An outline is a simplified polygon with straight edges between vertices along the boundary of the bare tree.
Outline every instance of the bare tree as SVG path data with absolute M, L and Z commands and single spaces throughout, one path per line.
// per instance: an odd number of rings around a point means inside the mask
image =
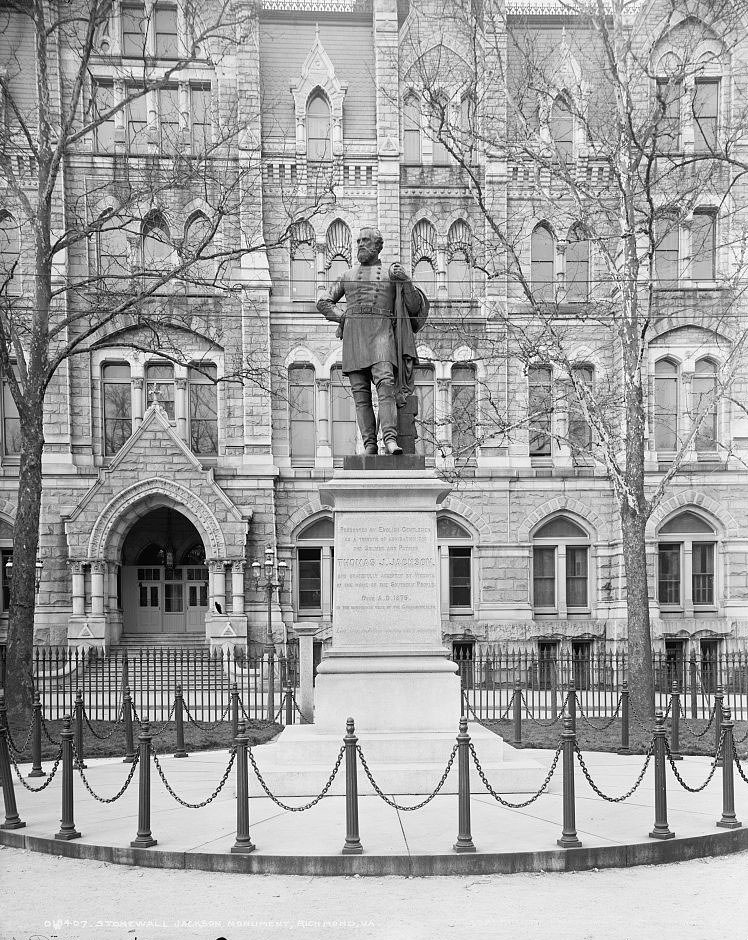
M 226 309 L 242 309 L 240 276 L 245 257 L 285 243 L 297 218 L 309 218 L 331 200 L 330 179 L 321 177 L 312 185 L 289 185 L 281 198 L 287 214 L 268 225 L 261 213 L 260 96 L 243 95 L 225 79 L 220 94 L 205 80 L 219 73 L 226 56 L 239 54 L 251 41 L 253 22 L 241 4 L 220 0 L 180 3 L 180 20 L 158 24 L 159 6 L 121 8 L 121 22 L 115 22 L 111 0 L 11 0 L 0 7 L 0 88 L 4 118 L 0 123 L 0 177 L 5 191 L 0 218 L 0 367 L 18 413 L 16 448 L 20 458 L 7 650 L 6 699 L 12 717 L 27 715 L 31 704 L 35 577 L 42 482 L 45 401 L 64 364 L 117 334 L 117 341 L 184 364 L 179 331 L 196 330 L 216 336 Z M 243 361 L 233 358 L 224 380 L 271 385 L 267 328 L 257 329 L 256 349 Z
M 474 242 L 471 261 L 485 281 L 485 303 L 480 325 L 465 325 L 464 335 L 484 359 L 489 373 L 481 443 L 523 441 L 541 459 L 557 440 L 571 461 L 603 467 L 619 508 L 625 575 L 629 662 L 634 708 L 651 713 L 654 701 L 645 528 L 678 470 L 690 463 L 705 440 L 724 462 L 735 457 L 729 442 L 716 438 L 715 403 L 729 394 L 745 353 L 742 286 L 748 216 L 741 201 L 745 170 L 746 101 L 737 78 L 728 86 L 727 61 L 741 59 L 744 34 L 736 5 L 722 1 L 691 8 L 675 0 L 651 6 L 623 0 L 557 0 L 564 25 L 542 27 L 530 18 L 507 14 L 505 3 L 443 4 L 416 2 L 401 52 L 410 61 L 401 92 L 417 97 L 423 113 L 422 129 L 455 178 L 466 187 Z M 667 321 L 683 327 L 694 323 L 723 347 L 720 366 L 700 386 L 684 428 L 675 424 L 675 412 L 655 404 L 647 387 L 649 337 Z M 658 427 L 670 436 L 666 463 L 647 476 L 648 438 Z M 496 374 L 504 362 L 512 391 L 529 387 L 529 397 L 504 389 L 504 398 L 496 398 Z M 683 230 L 690 232 L 686 257 L 679 250 Z M 592 377 L 591 358 L 605 366 Z

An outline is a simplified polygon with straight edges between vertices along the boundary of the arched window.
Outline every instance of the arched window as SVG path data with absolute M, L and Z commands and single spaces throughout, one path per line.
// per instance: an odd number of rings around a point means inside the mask
M 696 78 L 693 92 L 692 107 L 694 142 L 694 152 L 714 152 L 718 146 L 719 105 L 720 93 L 720 79 L 716 77 Z
M 475 458 L 477 441 L 476 434 L 477 415 L 476 410 L 476 374 L 474 365 L 467 363 L 459 363 L 452 366 L 451 375 L 451 400 L 452 452 L 455 460 L 463 462 Z
M 657 78 L 656 85 L 656 94 L 658 109 L 656 135 L 658 152 L 665 154 L 677 152 L 680 147 L 680 111 L 683 86 L 680 79 L 669 77 Z
M 571 229 L 568 236 L 565 256 L 566 260 L 566 283 L 565 298 L 567 302 L 586 302 L 589 295 L 590 243 L 582 227 L 577 225 Z
M 125 291 L 128 283 L 130 274 L 128 260 L 129 252 L 127 240 L 122 219 L 107 209 L 99 218 L 109 217 L 102 225 L 96 236 L 98 277 L 102 279 L 98 285 L 99 289 L 115 292 Z
M 142 267 L 147 286 L 151 283 L 158 283 L 172 271 L 176 261 L 174 247 L 172 243 L 169 227 L 161 212 L 155 211 L 147 215 L 142 225 Z
M 554 142 L 559 159 L 565 161 L 573 158 L 574 142 L 573 136 L 574 128 L 573 115 L 567 97 L 560 94 L 553 103 L 551 111 L 549 128 L 551 137 Z
M 676 452 L 679 438 L 678 413 L 678 389 L 679 371 L 677 363 L 669 358 L 662 358 L 655 363 L 654 378 L 654 415 L 655 449 L 659 452 Z
M 316 452 L 315 393 L 316 389 L 314 368 L 310 365 L 300 364 L 289 367 L 289 410 L 290 414 L 289 431 L 290 457 L 293 466 L 314 466 Z
M 442 593 L 442 609 L 447 604 L 449 613 L 462 614 L 469 612 L 473 608 L 472 547 L 472 536 L 466 528 L 449 516 L 443 515 L 437 518 L 437 539 L 441 561 Z
M 466 94 L 461 98 L 460 107 L 460 129 L 462 149 L 465 159 L 468 163 L 472 163 L 475 153 L 476 134 L 475 119 L 475 100 L 471 94 Z
M 342 220 L 337 219 L 328 227 L 326 238 L 326 266 L 328 274 L 328 284 L 332 284 L 350 268 L 352 256 L 352 240 L 350 228 Z
M 218 451 L 218 401 L 217 368 L 213 363 L 201 362 L 193 365 L 189 370 L 189 426 L 190 446 L 193 453 L 200 455 L 216 455 Z
M 410 94 L 405 98 L 403 109 L 403 149 L 404 163 L 416 165 L 422 163 L 421 137 L 421 115 L 419 99 L 414 94 Z
M 14 282 L 19 289 L 20 273 L 19 267 L 20 251 L 20 235 L 19 228 L 13 216 L 7 212 L 0 212 L 0 289 L 6 292 L 11 291 Z
M 184 251 L 185 259 L 196 258 L 190 266 L 184 276 L 186 280 L 188 292 L 194 294 L 204 294 L 215 284 L 215 260 L 209 256 L 214 253 L 215 248 L 211 241 L 212 235 L 212 227 L 206 215 L 202 212 L 198 211 L 191 216 L 185 228 Z
M 333 458 L 339 460 L 356 452 L 357 432 L 355 405 L 349 384 L 345 379 L 340 366 L 336 366 L 331 369 L 330 376 L 330 392 L 331 438 Z
M 7 456 L 14 456 L 20 453 L 21 445 L 20 422 L 19 414 L 13 396 L 10 382 L 7 376 L 2 374 L 2 409 L 3 453 Z M 17 366 L 13 364 L 13 370 L 17 380 L 18 378 Z
M 669 216 L 663 216 L 657 220 L 655 228 L 654 267 L 654 276 L 659 288 L 674 288 L 678 286 L 679 268 L 679 227 L 676 219 Z
M 692 380 L 693 414 L 695 420 L 700 411 L 704 411 L 696 433 L 695 442 L 697 452 L 713 453 L 717 450 L 718 430 L 718 364 L 708 356 L 698 360 L 695 365 L 695 373 Z
M 576 387 L 572 387 L 570 392 L 568 436 L 569 442 L 575 457 L 589 456 L 589 450 L 592 444 L 592 430 L 584 416 L 580 397 L 576 391 Z M 591 389 L 594 384 L 594 366 L 584 363 L 575 366 L 573 370 L 577 386 L 583 386 Z
M 413 228 L 411 240 L 411 251 L 413 267 L 413 280 L 431 300 L 435 295 L 436 232 L 432 224 L 423 218 Z
M 416 443 L 416 453 L 430 458 L 434 456 L 435 450 L 435 413 L 434 409 L 435 393 L 435 379 L 433 366 L 421 365 L 415 369 L 415 393 L 418 404 L 418 413 L 416 421 L 417 438 Z
M 533 536 L 533 565 L 532 570 L 533 592 L 533 606 L 538 612 L 557 613 L 560 617 L 573 612 L 589 611 L 589 535 L 581 526 L 566 516 L 561 515 L 553 518 L 538 529 Z
M 536 226 L 532 233 L 531 240 L 531 284 L 536 300 L 541 301 L 550 301 L 554 298 L 555 276 L 555 240 L 548 226 L 542 223 Z
M 717 216 L 716 211 L 709 209 L 699 209 L 694 212 L 690 230 L 691 253 L 686 268 L 685 276 L 690 277 L 692 281 L 710 281 L 714 279 L 716 274 L 716 248 Z
M 550 367 L 543 365 L 531 365 L 528 370 L 528 412 L 529 434 L 529 453 L 531 457 L 547 457 L 551 455 L 551 433 L 553 416 L 552 371 Z
M 105 456 L 115 455 L 132 435 L 132 391 L 130 366 L 127 362 L 107 363 L 102 369 L 103 429 Z
M 332 159 L 331 126 L 331 115 L 329 103 L 321 92 L 317 92 L 311 97 L 307 106 L 307 155 L 309 161 L 326 161 Z
M 311 225 L 305 221 L 294 224 L 291 230 L 290 252 L 291 256 L 291 283 L 292 299 L 296 301 L 305 301 L 314 300 L 316 292 L 316 268 L 315 235 Z
M 472 271 L 471 260 L 472 236 L 468 226 L 463 220 L 457 220 L 451 227 L 448 234 L 447 249 L 447 277 L 448 297 L 452 300 L 469 300 L 472 296 Z
M 334 526 L 332 518 L 325 516 L 316 519 L 304 528 L 297 537 L 296 560 L 297 571 L 296 584 L 296 610 L 299 616 L 324 617 L 328 619 L 331 615 L 334 550 Z
M 147 365 L 145 374 L 146 382 L 146 407 L 150 406 L 154 401 L 158 401 L 161 406 L 165 411 L 170 421 L 175 420 L 175 395 L 174 368 L 171 363 L 161 362 L 154 362 Z
M 711 608 L 715 606 L 715 566 L 716 534 L 712 525 L 701 516 L 690 510 L 686 510 L 666 522 L 658 530 L 658 600 L 661 606 L 674 609 Z

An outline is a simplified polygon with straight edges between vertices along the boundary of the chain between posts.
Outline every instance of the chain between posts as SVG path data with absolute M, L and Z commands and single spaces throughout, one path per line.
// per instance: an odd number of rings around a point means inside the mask
M 41 716 L 42 730 L 49 744 L 53 746 L 61 746 L 61 740 L 54 740 L 51 735 L 47 727 L 47 723 L 45 718 L 43 714 Z
M 686 717 L 686 711 L 681 707 L 679 707 L 680 719 L 681 723 L 692 737 L 699 738 L 704 737 L 710 729 L 714 721 L 716 714 L 716 704 L 712 706 L 712 707 L 708 722 L 705 728 L 700 732 L 695 732 L 685 719 Z
M 522 700 L 527 717 L 536 724 L 545 727 L 551 727 L 558 723 L 563 718 L 563 708 L 554 719 L 546 720 L 541 720 L 534 717 L 529 708 L 524 694 L 522 694 Z
M 735 752 L 734 755 L 734 761 L 740 775 L 744 782 L 748 784 L 748 777 L 742 767 L 741 760 Z M 744 757 L 743 759 L 748 759 L 748 757 Z
M 476 722 L 482 726 L 487 727 L 485 723 L 487 721 L 502 721 L 508 718 L 513 706 L 512 700 L 502 714 L 497 718 L 495 717 L 491 719 L 481 719 L 478 715 L 465 694 L 463 692 L 463 701 L 468 711 Z
M 168 716 L 166 720 L 157 733 L 151 733 L 151 739 L 158 737 L 166 731 L 168 727 L 175 710 L 175 703 L 173 703 Z M 143 722 L 138 715 L 134 702 L 132 702 L 132 710 L 133 716 L 139 727 L 142 729 Z
M 184 711 L 187 716 L 188 722 L 201 731 L 211 731 L 215 729 L 224 722 L 224 718 L 228 713 L 231 703 L 229 702 L 218 720 L 214 723 L 207 725 L 197 721 L 192 715 L 186 703 L 183 700 L 183 707 Z
M 86 724 L 91 734 L 97 739 L 102 741 L 110 739 L 115 734 L 123 730 L 118 726 L 122 720 L 122 709 L 121 707 L 117 718 L 115 721 L 116 727 L 107 734 L 102 735 L 95 731 L 87 714 L 85 707 L 83 708 L 83 716 Z
M 737 744 L 741 744 L 748 740 L 748 729 L 745 734 L 740 738 L 738 739 L 734 739 L 734 742 L 737 746 Z
M 315 806 L 328 792 L 338 772 L 345 753 L 345 746 L 341 746 L 334 767 L 328 780 L 320 793 L 310 801 L 302 806 L 296 807 L 285 804 L 272 794 L 265 781 L 256 763 L 251 747 L 248 748 L 248 756 L 253 769 L 262 788 L 271 801 L 281 808 L 289 812 L 303 812 Z
M 218 785 L 211 795 L 204 800 L 196 803 L 190 803 L 179 796 L 173 789 L 167 780 L 155 750 L 151 752 L 158 773 L 168 793 L 181 805 L 187 808 L 194 809 L 199 809 L 204 807 L 211 803 L 220 793 L 227 781 L 236 758 L 236 747 L 232 747 L 229 761 L 225 771 Z
M 121 789 L 112 798 L 106 798 L 102 797 L 94 791 L 87 778 L 82 767 L 78 764 L 78 772 L 88 793 L 97 801 L 104 804 L 110 804 L 116 802 L 127 790 L 134 776 L 136 767 L 139 761 L 139 756 L 137 753 L 134 760 L 131 765 L 130 770 Z M 73 757 L 77 758 L 75 746 L 73 742 Z
M 647 751 L 643 767 L 634 784 L 626 793 L 616 797 L 612 797 L 602 791 L 594 782 L 584 760 L 578 745 L 575 745 L 575 751 L 578 762 L 587 781 L 591 789 L 600 797 L 610 803 L 621 803 L 631 796 L 638 788 L 641 784 L 643 780 L 654 753 L 654 743 L 651 742 Z
M 705 789 L 712 779 L 719 764 L 720 757 L 723 747 L 726 732 L 722 731 L 716 753 L 712 761 L 712 765 L 709 773 L 704 783 L 696 787 L 692 787 L 685 782 L 678 771 L 670 749 L 669 742 L 665 738 L 665 751 L 675 777 L 683 788 L 692 793 L 697 793 Z
M 597 731 L 602 731 L 606 730 L 614 723 L 618 716 L 621 708 L 622 698 L 620 695 L 614 712 L 611 718 L 602 724 L 598 725 L 594 724 L 592 720 L 586 716 L 578 696 L 577 697 L 577 706 L 578 714 L 588 726 Z
M 6 729 L 9 745 L 9 752 L 14 752 L 17 754 L 22 755 L 27 752 L 33 731 L 33 720 L 32 720 L 24 745 L 20 748 L 17 747 L 14 741 L 8 724 L 6 722 Z
M 35 793 L 43 791 L 52 781 L 57 771 L 62 760 L 62 747 L 60 744 L 60 749 L 52 769 L 44 783 L 37 787 L 30 786 L 24 778 L 13 754 L 9 748 L 9 757 L 18 778 L 24 788 L 30 792 Z
M 359 759 L 369 781 L 376 793 L 387 805 L 397 810 L 407 812 L 419 810 L 433 800 L 443 787 L 452 768 L 454 760 L 458 750 L 458 745 L 454 744 L 444 771 L 440 780 L 436 787 L 429 796 L 418 804 L 408 806 L 399 804 L 388 797 L 386 795 L 377 784 L 369 768 L 360 745 L 356 745 L 356 749 Z
M 476 753 L 475 748 L 471 740 L 469 747 L 475 767 L 484 786 L 490 795 L 498 802 L 505 807 L 513 809 L 520 809 L 529 805 L 539 798 L 546 790 L 555 771 L 562 752 L 562 744 L 558 746 L 548 772 L 544 781 L 538 791 L 531 797 L 528 800 L 517 803 L 513 803 L 502 798 L 493 788 L 486 777 Z

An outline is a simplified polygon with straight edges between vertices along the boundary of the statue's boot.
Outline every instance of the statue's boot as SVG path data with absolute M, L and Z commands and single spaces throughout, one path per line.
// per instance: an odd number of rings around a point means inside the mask
M 379 407 L 379 420 L 386 453 L 390 455 L 402 454 L 403 452 L 397 441 L 397 411 L 394 385 L 386 382 L 380 382 L 377 387 L 377 391 Z

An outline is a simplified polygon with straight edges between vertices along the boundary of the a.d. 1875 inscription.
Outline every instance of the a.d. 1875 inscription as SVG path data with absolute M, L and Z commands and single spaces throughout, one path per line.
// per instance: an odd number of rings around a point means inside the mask
M 377 648 L 432 645 L 440 641 L 435 520 L 432 512 L 340 512 L 336 513 L 333 636 L 334 646 Z

